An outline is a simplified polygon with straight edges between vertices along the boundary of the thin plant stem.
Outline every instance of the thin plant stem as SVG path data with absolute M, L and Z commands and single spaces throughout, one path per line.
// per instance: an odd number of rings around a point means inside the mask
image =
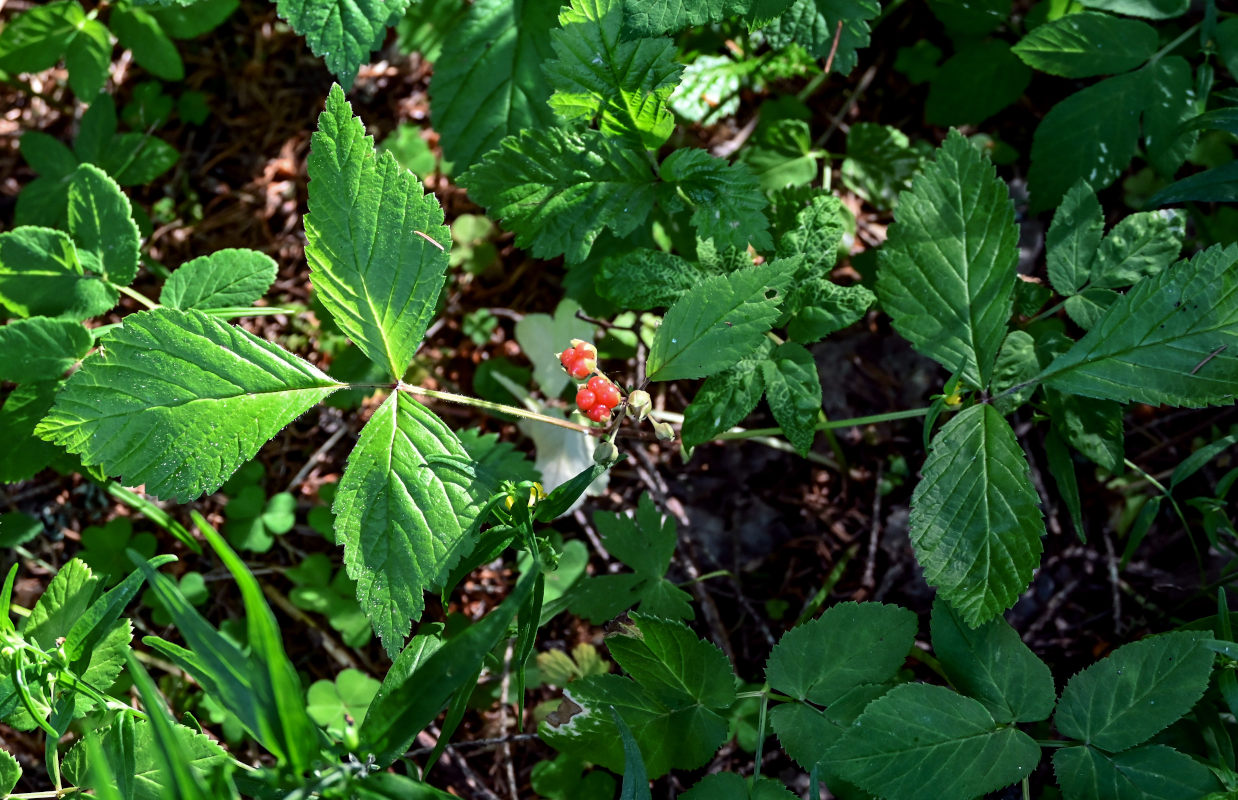
M 155 309 L 161 306 L 148 298 L 129 287 L 115 284 L 110 284 L 121 293 L 133 299 L 149 309 Z
M 527 419 L 534 420 L 584 433 L 593 433 L 596 429 L 551 416 L 520 408 L 444 391 L 434 390 L 407 384 L 401 381 L 396 388 L 414 395 L 420 395 L 458 404 L 465 405 Z M 357 388 L 356 384 L 351 388 Z

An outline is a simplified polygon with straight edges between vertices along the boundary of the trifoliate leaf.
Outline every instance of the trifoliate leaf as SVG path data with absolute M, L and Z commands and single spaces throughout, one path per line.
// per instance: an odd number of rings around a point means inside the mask
M 70 181 L 68 196 L 68 227 L 77 247 L 77 256 L 85 268 L 102 276 L 114 285 L 127 286 L 136 276 L 139 259 L 139 231 L 132 217 L 130 202 L 113 179 L 93 164 L 83 164 L 78 166 Z
M 312 140 L 307 169 L 309 176 L 309 214 L 305 217 L 306 253 L 314 289 L 341 329 L 378 365 L 397 381 L 403 376 L 433 316 L 444 283 L 451 240 L 438 199 L 425 193 L 421 182 L 400 167 L 388 151 L 378 157 L 360 119 L 355 117 L 339 86 L 332 89 Z
M 969 625 L 976 626 L 994 617 L 1012 605 L 1030 581 L 1041 554 L 1044 529 L 1038 497 L 1030 480 L 1028 464 L 1008 422 L 989 403 L 965 409 L 935 435 L 912 499 L 910 536 L 926 579 Z
M 393 25 L 403 14 L 410 0 L 277 0 L 276 6 L 279 16 L 290 24 L 297 33 L 305 38 L 314 54 L 324 59 L 325 64 L 345 88 L 351 88 L 359 68 L 369 61 L 370 55 L 381 47 L 387 28 Z
M 184 502 L 217 489 L 240 465 L 253 457 L 264 443 L 295 418 L 341 386 L 310 364 L 251 333 L 195 311 L 159 309 L 132 314 L 103 340 L 103 349 L 87 358 L 58 395 L 55 406 L 36 431 L 40 436 L 80 455 L 86 465 L 100 464 L 109 475 L 118 475 L 129 485 L 145 484 L 148 494 Z
M 4 361 L 0 363 L 0 379 L 20 383 L 58 379 L 91 349 L 93 342 L 91 335 L 80 323 L 43 317 L 13 320 L 0 328 L 0 352 L 4 353 Z
M 474 545 L 466 535 L 489 491 L 477 485 L 465 471 L 428 468 L 427 456 L 467 456 L 454 434 L 437 416 L 403 392 L 389 396 L 367 423 L 349 459 L 334 502 L 337 541 L 345 546 L 344 560 L 349 577 L 357 581 L 357 599 L 370 618 L 388 653 L 394 658 L 403 645 L 412 623 L 424 609 L 423 593 L 445 579 L 454 563 Z
M 1080 179 L 1068 191 L 1054 215 L 1046 236 L 1047 264 L 1048 277 L 1055 291 L 1063 295 L 1074 295 L 1088 282 L 1104 230 L 1104 217 L 1098 199 L 1086 182 Z
M 45 316 L 81 320 L 103 313 L 114 306 L 118 297 L 117 291 L 98 278 L 85 272 L 69 235 L 59 230 L 30 226 L 25 226 L 0 234 L 0 302 L 18 317 Z
M 739 164 L 731 165 L 701 149 L 683 148 L 675 151 L 663 161 L 659 168 L 659 175 L 666 183 L 658 188 L 663 199 L 681 191 L 694 206 L 691 222 L 699 239 L 712 239 L 719 249 L 730 247 L 745 248 L 750 244 L 758 250 L 772 249 L 772 243 L 764 210 L 767 204 L 754 176 L 746 166 Z
M 932 162 L 901 197 L 887 243 L 880 251 L 877 293 L 895 328 L 918 350 L 936 360 L 952 372 L 961 371 L 964 381 L 975 388 L 986 388 L 1010 318 L 1018 252 L 1018 232 L 1007 188 L 981 154 L 958 131 L 952 131 Z
M 608 135 L 623 138 L 639 146 L 655 149 L 665 142 L 674 128 L 675 119 L 666 103 L 684 67 L 674 61 L 675 49 L 671 39 L 644 38 L 622 42 L 620 35 L 624 15 L 623 0 L 574 0 L 570 7 L 559 12 L 560 28 L 550 32 L 550 42 L 558 58 L 544 65 L 546 77 L 555 90 L 549 101 L 552 108 L 565 120 L 598 119 L 600 130 Z
M 516 243 L 541 259 L 564 254 L 570 263 L 584 260 L 598 235 L 607 228 L 622 238 L 642 224 L 654 204 L 654 177 L 643 151 L 629 149 L 594 130 L 572 131 L 538 128 L 507 138 L 459 179 L 472 198 L 517 235 Z
M 470 5 L 466 18 L 444 39 L 431 88 L 431 117 L 435 129 L 439 132 L 444 154 L 458 175 L 478 163 L 483 155 L 497 148 L 504 137 L 528 130 L 543 130 L 554 125 L 555 115 L 547 103 L 552 91 L 542 72 L 543 65 L 555 57 L 547 33 L 556 26 L 556 17 L 561 7 L 559 0 L 481 0 Z
M 870 21 L 876 18 L 881 11 L 879 0 L 797 0 L 763 31 L 774 49 L 782 49 L 794 42 L 802 46 L 815 58 L 827 59 L 833 50 L 832 71 L 842 75 L 850 73 L 858 62 L 858 50 L 869 45 Z M 840 21 L 842 25 L 841 35 L 837 33 Z
M 1032 773 L 1040 759 L 1040 748 L 1032 738 L 1017 729 L 998 724 L 980 703 L 945 688 L 923 684 L 904 684 L 872 702 L 827 755 L 828 764 L 845 779 L 874 794 L 916 800 L 937 800 L 942 797 L 977 797 L 1016 782 Z
M 225 249 L 189 261 L 174 271 L 164 284 L 160 297 L 160 304 L 168 307 L 186 309 L 190 308 L 205 309 L 249 306 L 264 295 L 276 277 L 277 263 L 270 257 L 257 251 L 245 249 Z
M 1197 407 L 1232 403 L 1238 388 L 1238 246 L 1214 247 L 1137 284 L 1113 303 L 1093 328 L 1065 354 L 1052 361 L 1037 378 L 1058 391 L 1117 401 Z
M 685 411 L 681 434 L 685 447 L 693 447 L 710 440 L 715 436 L 739 423 L 755 408 L 764 390 L 762 356 L 742 359 L 732 368 L 709 377 L 703 384 Z
M 1067 15 L 1037 26 L 1011 49 L 1023 62 L 1040 71 L 1065 77 L 1080 78 L 1122 73 L 1142 65 L 1158 48 L 1158 37 L 1156 29 L 1145 23 L 1100 13 L 1082 12 Z
M 801 456 L 805 455 L 811 448 L 822 409 L 822 390 L 816 364 L 811 354 L 801 345 L 794 342 L 785 342 L 776 348 L 768 360 L 763 362 L 764 379 L 767 401 L 784 435 Z

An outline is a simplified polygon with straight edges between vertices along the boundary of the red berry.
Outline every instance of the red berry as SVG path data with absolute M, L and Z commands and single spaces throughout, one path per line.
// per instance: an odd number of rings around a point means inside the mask
M 586 412 L 596 405 L 597 401 L 597 397 L 595 393 L 586 388 L 581 388 L 576 395 L 576 404 L 579 409 Z
M 596 365 L 591 359 L 579 358 L 565 367 L 569 375 L 576 379 L 584 379 L 592 372 Z
M 569 369 L 571 364 L 575 362 L 579 357 L 575 348 L 570 348 L 562 352 L 560 356 L 561 363 L 565 369 Z
M 586 412 L 589 419 L 595 422 L 601 423 L 609 420 L 611 414 L 612 408 L 599 402 L 594 405 Z
M 595 376 L 588 381 L 587 388 L 595 394 L 597 401 L 609 407 L 613 408 L 620 404 L 622 397 L 616 386 L 606 378 L 601 376 Z

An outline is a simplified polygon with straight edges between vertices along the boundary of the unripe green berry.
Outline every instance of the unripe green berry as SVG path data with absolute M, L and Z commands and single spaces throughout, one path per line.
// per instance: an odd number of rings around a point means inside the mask
M 595 449 L 593 456 L 595 463 L 602 465 L 608 465 L 614 462 L 618 455 L 618 448 L 611 442 L 603 440 L 599 443 Z
M 628 413 L 633 417 L 639 421 L 643 421 L 648 415 L 652 407 L 651 399 L 649 395 L 646 391 L 637 389 L 630 393 L 628 397 Z
M 656 421 L 653 424 L 655 434 L 660 441 L 671 441 L 675 439 L 675 433 L 674 429 L 668 422 Z

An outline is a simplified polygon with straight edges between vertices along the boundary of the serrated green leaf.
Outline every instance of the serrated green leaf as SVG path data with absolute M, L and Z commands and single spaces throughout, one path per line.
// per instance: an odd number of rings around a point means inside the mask
M 739 157 L 752 171 L 762 190 L 769 192 L 789 187 L 804 186 L 813 182 L 819 175 L 818 160 L 823 153 L 813 147 L 809 126 L 805 121 L 797 119 L 780 119 L 770 124 L 759 126 L 749 145 L 740 151 Z
M 1039 507 L 1039 498 L 1030 480 L 1027 462 L 1010 425 L 990 404 L 968 407 L 944 426 L 934 437 L 911 502 L 910 535 L 919 563 L 924 567 L 926 580 L 960 613 L 968 625 L 977 626 L 1011 607 L 1029 583 L 1042 551 L 1041 538 L 1045 531 Z
M 941 66 L 931 82 L 929 94 L 925 102 L 925 119 L 932 124 L 941 125 L 979 124 L 1019 99 L 1031 80 L 1032 71 L 1013 54 L 1008 43 L 997 39 L 985 39 L 963 45 Z
M 58 395 L 56 405 L 36 430 L 40 436 L 80 455 L 87 465 L 100 464 L 108 474 L 122 476 L 130 485 L 145 484 L 150 495 L 184 502 L 217 489 L 234 471 L 289 422 L 341 386 L 308 363 L 254 335 L 196 311 L 159 309 L 127 315 L 122 326 L 105 337 L 103 349 L 87 358 Z
M 772 689 L 823 706 L 830 706 L 860 685 L 881 683 L 890 679 L 904 662 L 914 642 L 916 627 L 915 615 L 903 608 L 877 603 L 846 603 L 831 606 L 818 618 L 789 630 L 773 648 L 766 666 L 766 676 Z
M 1136 150 L 1140 130 L 1139 116 L 1147 101 L 1147 76 L 1141 71 L 1105 79 L 1075 93 L 1058 103 L 1044 117 L 1034 132 L 1028 177 L 1033 213 L 1055 206 L 1068 189 L 1082 178 L 1096 191 L 1109 186 L 1129 164 Z M 1095 113 L 1102 107 L 1106 113 Z
M 636 626 L 635 630 L 607 638 L 607 646 L 613 658 L 641 687 L 668 704 L 682 704 L 685 699 L 713 709 L 725 708 L 735 702 L 734 673 L 725 655 L 716 645 L 700 639 L 683 623 L 635 613 L 630 616 Z
M 1071 320 L 1085 331 L 1091 330 L 1104 315 L 1108 308 L 1112 306 L 1120 297 L 1118 293 L 1109 289 L 1088 287 L 1077 294 L 1067 298 L 1064 304 L 1064 308 Z
M 814 357 L 801 345 L 794 342 L 785 342 L 777 347 L 768 359 L 762 363 L 767 401 L 784 435 L 801 456 L 805 455 L 811 448 L 816 431 L 815 426 L 822 412 L 822 394 L 821 383 Z
M 1065 354 L 1052 361 L 1037 378 L 1058 391 L 1117 401 L 1196 407 L 1232 403 L 1238 383 L 1238 247 L 1213 247 L 1138 284 L 1115 302 L 1093 328 Z
M 750 73 L 750 65 L 739 62 L 727 55 L 714 55 L 707 54 L 699 56 L 686 66 L 679 84 L 671 95 L 669 102 L 675 113 L 685 120 L 691 122 L 702 122 L 709 118 L 723 118 L 735 114 L 739 107 L 739 92 L 741 83 Z
M 410 0 L 277 0 L 276 6 L 279 16 L 290 24 L 297 33 L 305 38 L 314 54 L 324 59 L 325 64 L 345 88 L 350 88 L 360 67 L 368 62 L 370 55 L 381 47 L 387 28 L 401 18 Z
M 503 138 L 529 130 L 541 130 L 553 126 L 555 115 L 547 103 L 552 91 L 542 72 L 542 65 L 554 58 L 548 33 L 554 27 L 561 4 L 559 0 L 480 0 L 470 6 L 466 17 L 444 40 L 431 88 L 431 119 L 440 136 L 445 158 L 451 162 L 457 174 L 477 164 L 485 154 L 499 147 Z
M 868 46 L 870 35 L 870 22 L 880 14 L 879 0 L 795 0 L 788 9 L 763 30 L 772 48 L 782 49 L 794 42 L 802 46 L 815 58 L 826 59 L 833 53 L 832 71 L 842 75 L 850 73 L 858 62 L 858 49 Z M 837 25 L 842 22 L 841 35 L 837 31 Z
M 0 69 L 10 73 L 31 72 L 40 72 L 56 65 L 65 49 L 76 34 L 79 26 L 85 19 L 85 14 L 80 4 L 74 0 L 59 0 L 40 6 L 35 6 L 9 20 L 0 34 Z
M 357 598 L 392 657 L 400 650 L 413 620 L 419 617 L 424 607 L 423 592 L 446 579 L 452 566 L 474 543 L 466 535 L 488 492 L 472 483 L 468 476 L 452 470 L 431 470 L 427 465 L 427 456 L 467 456 L 456 437 L 437 416 L 403 392 L 390 396 L 368 421 L 349 459 L 334 502 L 337 541 L 345 546 L 344 560 L 350 578 L 357 581 Z
M 1219 784 L 1207 767 L 1190 757 L 1166 745 L 1151 745 L 1113 755 L 1107 754 L 1088 746 L 1061 748 L 1053 754 L 1054 770 L 1065 800 L 1178 800 L 1189 797 L 1205 797 L 1221 790 Z
M 1104 230 L 1103 212 L 1095 193 L 1083 179 L 1079 179 L 1066 194 L 1055 213 L 1046 235 L 1047 271 L 1054 290 L 1063 295 L 1074 295 L 1088 282 Z
M 153 75 L 168 81 L 181 81 L 184 77 L 184 66 L 176 46 L 165 34 L 153 16 L 142 9 L 129 6 L 120 6 L 113 11 L 108 19 L 109 26 L 124 47 L 131 51 L 136 62 Z
M 1056 430 L 1050 429 L 1045 436 L 1045 448 L 1048 470 L 1053 477 L 1077 535 L 1081 542 L 1086 542 L 1086 529 L 1083 521 L 1081 501 L 1073 458 L 1064 441 Z
M 58 379 L 92 348 L 93 342 L 91 335 L 79 322 L 41 317 L 13 320 L 0 328 L 0 352 L 5 353 L 5 360 L 0 365 L 0 379 L 20 383 Z
M 396 381 L 403 376 L 433 316 L 445 278 L 451 239 L 436 197 L 425 194 L 421 182 L 399 166 L 389 151 L 377 155 L 360 119 L 354 115 L 339 86 L 332 89 L 312 141 L 308 163 L 310 212 L 305 218 L 307 259 L 315 292 L 340 327 L 374 363 L 383 366 Z
M 1017 632 L 1004 619 L 994 619 L 974 629 L 964 623 L 948 604 L 938 599 L 932 609 L 931 630 L 933 648 L 952 685 L 962 693 L 979 701 L 999 723 L 1036 722 L 1046 719 L 1052 713 L 1056 698 L 1054 682 L 1048 667 L 1025 645 Z
M 840 177 L 845 185 L 876 208 L 886 210 L 893 208 L 900 193 L 910 188 L 912 178 L 921 169 L 922 159 L 919 153 L 910 146 L 910 141 L 904 133 L 890 126 L 864 122 L 854 124 L 848 133 L 846 155 L 840 169 Z
M 681 148 L 670 154 L 658 167 L 659 177 L 667 183 L 659 186 L 660 197 L 667 198 L 680 191 L 694 207 L 691 221 L 699 239 L 712 239 L 718 248 L 745 248 L 750 244 L 758 250 L 771 249 L 773 245 L 764 211 L 767 203 L 753 174 L 743 164 L 729 164 L 701 149 Z
M 1190 6 L 1190 0 L 1079 0 L 1084 7 L 1101 9 L 1127 15 L 1153 19 L 1169 19 L 1186 13 Z
M 719 433 L 729 429 L 744 419 L 756 406 L 764 392 L 763 371 L 763 357 L 742 359 L 731 369 L 711 376 L 704 382 L 685 411 L 681 434 L 685 447 L 694 447 L 710 440 Z
M 132 282 L 138 270 L 140 236 L 129 201 L 115 181 L 93 164 L 83 164 L 78 166 L 71 179 L 68 192 L 68 228 L 77 246 L 77 257 L 86 269 L 99 274 L 116 286 L 126 286 Z
M 1011 49 L 1028 65 L 1040 71 L 1064 77 L 1079 78 L 1118 74 L 1138 67 L 1150 58 L 1158 46 L 1157 30 L 1145 23 L 1092 12 L 1082 12 L 1067 15 L 1040 25 L 1033 29 Z
M 266 293 L 276 276 L 277 265 L 273 259 L 258 251 L 246 249 L 225 249 L 189 261 L 174 271 L 164 284 L 159 302 L 166 307 L 182 309 L 206 309 L 250 306 Z
M 815 195 L 807 206 L 800 209 L 796 214 L 794 228 L 786 232 L 778 242 L 777 255 L 781 258 L 803 256 L 803 267 L 806 274 L 824 274 L 836 264 L 838 252 L 846 227 L 846 212 L 840 200 L 832 195 Z
M 554 91 L 549 104 L 563 120 L 597 119 L 602 132 L 653 150 L 665 142 L 674 128 L 675 120 L 666 103 L 684 67 L 674 61 L 675 48 L 671 40 L 646 38 L 622 42 L 620 35 L 624 14 L 622 0 L 573 0 L 571 6 L 559 12 L 560 28 L 550 32 L 550 42 L 558 58 L 547 63 L 543 69 Z
M 1006 336 L 996 361 L 992 385 L 993 403 L 1000 414 L 1008 415 L 1030 398 L 1035 389 L 1034 383 L 1030 383 L 1041 368 L 1036 353 L 1033 337 L 1025 331 L 1013 330 Z M 1022 387 L 1008 395 L 1004 392 L 1017 387 Z
M 22 768 L 13 755 L 6 750 L 0 750 L 0 791 L 6 795 L 12 792 L 22 775 Z
M 676 299 L 714 273 L 677 255 L 659 250 L 640 248 L 606 259 L 595 277 L 595 283 L 600 294 L 621 308 L 636 310 L 644 310 L 671 305 Z
M 700 26 L 721 21 L 729 17 L 742 15 L 751 27 L 757 27 L 784 12 L 791 4 L 791 0 L 705 0 L 701 2 L 685 2 L 681 0 L 625 0 L 624 38 L 674 33 L 689 27 Z
M 590 129 L 576 132 L 554 129 L 535 129 L 507 138 L 459 179 L 474 200 L 516 234 L 516 242 L 538 258 L 550 258 L 563 253 L 572 264 L 584 260 L 598 235 L 607 227 L 617 236 L 626 236 L 642 224 L 654 204 L 654 177 L 642 151 L 629 149 Z
M 1056 727 L 1065 735 L 1110 752 L 1117 752 L 1141 744 L 1188 712 L 1200 698 L 1207 687 L 1215 657 L 1212 651 L 1202 645 L 1203 635 L 1197 632 L 1175 632 L 1150 637 L 1125 645 L 1073 677 L 1063 690 L 1055 717 Z
M 19 317 L 44 316 L 81 320 L 103 313 L 115 305 L 118 295 L 116 290 L 97 278 L 86 273 L 78 259 L 76 248 L 67 233 L 47 228 L 25 226 L 0 234 L 0 302 Z
M 1184 218 L 1173 211 L 1143 212 L 1127 216 L 1112 229 L 1101 244 L 1091 271 L 1091 284 L 1096 287 L 1113 288 L 1128 286 L 1142 279 L 1159 273 L 1176 259 L 1182 247 L 1184 232 Z
M 1018 231 L 1006 185 L 995 175 L 992 165 L 960 134 L 953 131 L 909 191 L 902 194 L 886 245 L 880 250 L 877 294 L 897 330 L 918 350 L 955 372 L 961 371 L 964 380 L 975 388 L 987 388 L 1011 313 L 1018 250 Z
M 56 381 L 41 381 L 20 385 L 9 394 L 0 408 L 0 441 L 5 442 L 5 447 L 0 449 L 0 482 L 9 483 L 28 479 L 49 465 L 59 452 L 54 446 L 34 435 L 35 428 L 51 407 L 60 383 Z
M 982 704 L 941 687 L 922 684 L 904 684 L 871 703 L 828 754 L 829 765 L 844 778 L 875 794 L 915 800 L 937 800 L 942 797 L 976 797 L 1016 782 L 1032 773 L 1040 759 L 1040 748 L 1033 739 L 1017 729 L 999 726 Z
M 131 800 L 164 800 L 172 789 L 165 775 L 150 722 L 146 720 L 132 718 L 132 728 L 126 740 L 121 735 L 122 723 L 116 723 L 104 729 L 91 731 L 68 752 L 63 764 L 65 776 L 72 784 L 91 789 L 98 788 L 98 776 L 92 775 L 89 754 L 89 741 L 97 742 L 112 768 L 113 775 L 118 779 L 131 779 L 132 794 L 126 796 Z M 203 773 L 229 761 L 227 753 L 205 735 L 181 725 L 175 725 L 172 729 L 186 756 L 188 765 L 196 772 Z
M 777 316 L 782 292 L 791 274 L 787 269 L 788 260 L 780 260 L 768 264 L 743 270 L 724 276 L 710 277 L 679 298 L 669 309 L 655 335 L 646 367 L 649 379 L 655 381 L 703 377 L 723 370 L 756 351 Z
M 796 800 L 797 796 L 793 794 L 779 781 L 769 778 L 746 779 L 735 773 L 715 773 L 704 777 L 680 797 L 684 800 Z
M 825 278 L 816 278 L 801 282 L 793 289 L 785 305 L 796 309 L 787 324 L 787 334 L 790 339 L 803 344 L 813 343 L 860 320 L 877 299 L 871 291 L 862 285 L 840 286 Z
M 75 94 L 82 99 L 93 98 L 105 87 L 113 48 L 110 31 L 102 23 L 95 19 L 86 19 L 81 24 L 77 34 L 70 43 L 65 53 L 65 65 L 69 72 L 69 84 Z
M 769 722 L 771 730 L 776 734 L 785 752 L 805 770 L 809 771 L 823 763 L 828 749 L 840 739 L 846 726 L 835 721 L 821 711 L 805 703 L 783 703 L 769 710 Z
M 1074 448 L 1113 474 L 1119 474 L 1123 471 L 1124 451 L 1123 406 L 1111 400 L 1103 400 L 1047 389 L 1048 408 L 1055 427 Z

